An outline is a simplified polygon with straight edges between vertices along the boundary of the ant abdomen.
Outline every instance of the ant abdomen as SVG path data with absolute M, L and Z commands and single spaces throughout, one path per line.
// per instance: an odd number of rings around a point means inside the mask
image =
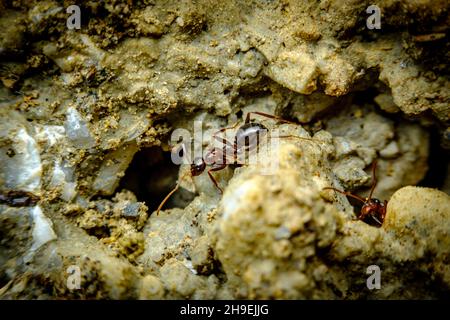
M 259 123 L 254 122 L 250 122 L 243 125 L 239 128 L 236 135 L 235 140 L 236 147 L 235 148 L 237 153 L 246 152 L 253 150 L 259 145 L 260 141 L 263 136 L 267 135 L 268 129 L 263 125 Z

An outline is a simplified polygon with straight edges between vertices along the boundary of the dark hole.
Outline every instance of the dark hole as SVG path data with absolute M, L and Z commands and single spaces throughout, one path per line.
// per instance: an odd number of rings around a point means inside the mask
M 105 238 L 110 236 L 110 231 L 108 227 L 106 226 L 98 226 L 86 230 L 86 231 L 89 235 L 97 237 L 99 239 Z
M 14 149 L 10 148 L 9 148 L 6 153 L 8 157 L 12 158 L 12 157 L 16 156 L 14 155 L 16 154 Z
M 176 185 L 178 177 L 179 166 L 174 164 L 172 161 L 170 152 L 163 152 L 160 147 L 151 147 L 140 150 L 134 157 L 119 185 L 119 190 L 127 189 L 133 192 L 139 201 L 145 202 L 149 209 L 149 213 L 153 212 L 167 195 Z M 177 192 L 174 193 L 164 206 L 162 210 L 176 207 L 180 208 L 184 208 L 191 202 L 195 195 L 181 187 Z
M 443 149 L 440 143 L 440 137 L 439 133 L 437 129 L 431 129 L 430 132 L 430 148 L 428 160 L 428 170 L 426 175 L 422 181 L 418 185 L 423 187 L 436 188 L 440 189 L 444 186 L 445 182 L 448 172 L 448 165 L 450 158 L 450 150 Z

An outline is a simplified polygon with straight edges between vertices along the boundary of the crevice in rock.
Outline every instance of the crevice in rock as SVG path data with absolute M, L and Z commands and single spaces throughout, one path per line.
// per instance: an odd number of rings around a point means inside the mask
M 422 181 L 417 186 L 441 189 L 443 188 L 448 172 L 448 165 L 450 158 L 450 151 L 443 148 L 440 143 L 440 134 L 437 128 L 433 128 L 429 130 L 430 136 L 430 141 L 428 161 L 428 170 L 426 175 Z
M 165 152 L 159 147 L 152 147 L 142 149 L 136 153 L 132 161 L 120 183 L 118 190 L 126 189 L 132 191 L 136 196 L 138 201 L 145 202 L 149 209 L 149 213 L 153 212 L 170 191 L 176 186 L 178 175 L 179 166 L 174 164 L 171 159 L 171 152 Z M 164 209 L 176 208 L 185 208 L 192 200 L 195 195 L 182 188 L 175 192 L 164 206 Z

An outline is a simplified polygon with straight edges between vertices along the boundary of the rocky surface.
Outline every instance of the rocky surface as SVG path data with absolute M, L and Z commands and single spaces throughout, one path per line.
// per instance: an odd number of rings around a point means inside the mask
M 226 299 L 243 298 L 323 299 L 432 298 L 447 297 L 450 289 L 449 251 L 450 211 L 448 161 L 450 108 L 448 66 L 448 1 L 384 1 L 379 4 L 382 14 L 380 31 L 366 28 L 368 2 L 256 1 L 126 1 L 82 2 L 82 29 L 68 30 L 65 1 L 0 1 L 0 126 L 0 298 Z M 173 165 L 170 148 L 181 144 L 174 132 L 188 133 L 204 152 L 222 144 L 212 138 L 217 129 L 232 127 L 222 133 L 231 141 L 248 113 L 256 111 L 276 115 L 290 121 L 286 123 L 255 114 L 253 118 L 277 138 L 265 140 L 250 154 L 259 161 L 212 172 L 224 192 L 222 196 L 205 172 L 192 178 L 188 164 Z M 360 206 L 343 195 L 323 188 L 333 187 L 367 197 L 372 183 L 371 164 L 377 159 L 376 199 L 389 200 L 385 222 L 379 229 L 356 219 Z M 378 265 L 382 273 L 380 290 L 368 290 L 366 267 Z M 157 216 L 156 208 L 179 180 L 180 187 Z M 183 159 L 192 160 L 190 149 Z M 80 286 L 70 285 L 75 278 Z

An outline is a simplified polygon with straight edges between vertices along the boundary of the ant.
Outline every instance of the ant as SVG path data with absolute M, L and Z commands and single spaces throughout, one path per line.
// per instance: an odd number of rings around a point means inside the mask
M 39 201 L 39 197 L 29 192 L 17 190 L 10 190 L 12 191 L 2 192 L 0 194 L 0 204 L 6 204 L 13 207 L 24 207 L 33 206 Z
M 377 183 L 376 172 L 377 160 L 375 160 L 372 165 L 372 184 L 369 196 L 365 199 L 361 197 L 348 192 L 343 191 L 332 187 L 327 187 L 323 190 L 328 189 L 333 190 L 340 193 L 358 200 L 363 203 L 358 219 L 372 225 L 372 224 L 368 222 L 367 218 L 372 218 L 376 222 L 378 227 L 381 227 L 385 218 L 388 201 L 385 199 L 383 203 L 378 199 L 372 198 L 373 192 L 375 188 Z
M 261 112 L 254 111 L 247 113 L 244 124 L 240 126 L 234 138 L 233 143 L 222 137 L 217 137 L 217 135 L 237 126 L 238 122 L 230 127 L 223 128 L 213 134 L 213 138 L 224 144 L 222 148 L 213 148 L 207 152 L 204 158 L 200 157 L 195 158 L 192 163 L 190 169 L 191 176 L 199 176 L 206 170 L 207 166 L 211 167 L 207 171 L 210 179 L 222 195 L 223 191 L 211 172 L 223 170 L 227 165 L 242 166 L 238 161 L 238 156 L 243 153 L 251 151 L 258 147 L 260 141 L 260 137 L 266 136 L 268 129 L 260 123 L 251 120 L 251 115 L 254 114 L 276 120 L 282 122 L 294 124 L 295 123 L 284 119 L 277 116 Z M 171 196 L 175 192 L 179 189 L 180 183 L 178 183 L 174 189 L 163 199 L 157 210 L 157 215 L 165 203 Z M 313 139 L 289 135 L 284 135 L 277 138 L 287 138 L 292 137 L 309 141 Z M 231 155 L 231 159 L 227 158 Z

